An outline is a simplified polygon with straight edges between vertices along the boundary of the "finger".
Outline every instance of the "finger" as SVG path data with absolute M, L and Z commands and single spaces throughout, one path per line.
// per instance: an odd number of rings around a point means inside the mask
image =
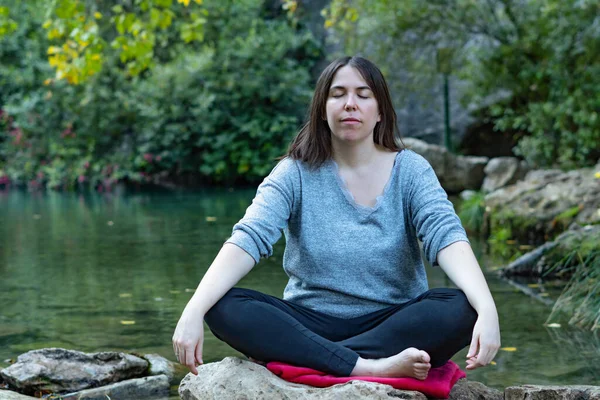
M 195 355 L 193 350 L 189 348 L 185 348 L 184 352 L 185 354 L 184 358 L 185 360 L 185 364 L 195 376 L 196 375 L 198 374 L 196 367 L 195 359 L 194 357 Z
M 472 338 L 468 353 L 466 357 L 469 358 L 474 357 L 477 353 L 479 341 L 479 336 L 478 334 L 474 334 Z
M 198 364 L 201 365 L 203 364 L 202 355 L 202 345 L 203 344 L 199 343 L 196 348 L 195 354 L 195 358 Z

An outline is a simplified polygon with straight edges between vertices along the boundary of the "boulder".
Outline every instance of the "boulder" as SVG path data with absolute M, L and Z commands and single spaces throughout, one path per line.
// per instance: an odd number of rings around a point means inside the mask
M 347 383 L 324 388 L 319 388 L 287 382 L 281 379 L 262 366 L 252 362 L 232 357 L 227 357 L 222 361 L 203 365 L 198 368 L 198 375 L 188 374 L 181 382 L 179 392 L 181 399 L 186 400 L 200 399 L 204 400 L 217 399 L 221 400 L 280 399 L 326 400 L 343 399 L 400 399 L 427 400 L 426 396 L 419 392 L 394 389 L 389 385 L 360 381 L 351 381 Z M 490 389 L 479 383 L 462 379 L 454 387 L 450 395 L 450 399 L 470 400 L 484 399 L 502 400 L 502 393 L 494 389 Z
M 492 192 L 498 189 L 515 183 L 524 178 L 529 169 L 527 163 L 514 157 L 500 157 L 496 158 L 492 158 L 487 164 L 484 169 L 485 177 L 481 189 L 485 192 Z
M 497 228 L 510 229 L 513 238 L 525 243 L 542 243 L 564 231 L 573 224 L 582 226 L 600 223 L 600 179 L 595 177 L 595 171 L 600 170 L 600 164 L 595 168 L 589 168 L 564 172 L 557 170 L 542 170 L 530 171 L 523 180 L 509 186 L 497 190 L 485 196 L 486 213 L 492 235 Z
M 450 193 L 458 193 L 464 190 L 479 190 L 484 180 L 484 169 L 488 161 L 488 157 L 459 156 L 448 152 L 446 148 L 428 143 L 414 138 L 406 138 L 402 140 L 407 147 L 424 157 L 432 166 L 443 188 Z
M 169 379 L 165 374 L 147 377 L 127 380 L 109 385 L 68 394 L 61 395 L 61 400 L 98 400 L 115 399 L 140 400 L 151 399 L 155 400 L 162 399 L 167 400 L 169 396 L 169 392 L 170 388 Z
M 515 387 L 509 387 L 505 389 L 505 400 L 584 400 L 600 400 L 600 386 L 549 386 L 527 385 Z
M 56 393 L 67 392 L 72 392 L 105 385 L 132 378 L 143 376 L 148 368 L 148 362 L 141 358 L 128 354 L 113 352 L 87 353 L 56 348 L 34 350 L 21 355 L 17 358 L 17 362 L 0 372 L 0 377 L 12 388 L 22 393 L 31 394 L 39 391 Z
M 148 371 L 148 375 L 152 376 L 157 375 L 165 375 L 168 377 L 169 381 L 173 380 L 175 372 L 175 368 L 172 362 L 161 356 L 157 354 L 146 354 L 141 357 L 148 361 L 149 365 Z

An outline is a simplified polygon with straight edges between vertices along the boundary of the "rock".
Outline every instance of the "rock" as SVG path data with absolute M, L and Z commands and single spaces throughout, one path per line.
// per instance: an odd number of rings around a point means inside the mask
M 363 399 L 398 399 L 427 400 L 426 396 L 419 392 L 394 389 L 389 385 L 360 381 L 354 381 L 325 388 L 319 388 L 287 382 L 274 375 L 264 367 L 248 361 L 227 356 L 223 361 L 203 365 L 198 368 L 198 375 L 188 374 L 182 381 L 179 388 L 179 394 L 182 400 L 193 400 L 197 399 L 208 400 L 214 399 L 223 400 L 283 399 L 292 400 L 299 399 L 308 400 Z M 449 398 L 459 400 L 478 400 L 482 399 L 503 400 L 502 392 L 488 388 L 480 383 L 462 379 L 453 387 Z
M 492 192 L 485 197 L 486 213 L 492 234 L 498 227 L 510 229 L 513 238 L 525 243 L 541 243 L 554 236 L 564 231 L 573 224 L 582 226 L 600 223 L 600 179 L 594 177 L 595 170 L 600 169 L 600 165 L 593 169 L 589 168 L 564 172 L 557 170 L 544 170 L 530 171 L 523 180 L 511 185 Z
M 121 399 L 133 400 L 154 399 L 168 399 L 170 387 L 169 379 L 165 374 L 147 377 L 127 380 L 97 388 L 89 389 L 73 393 L 67 394 L 61 396 L 62 400 L 106 400 L 107 398 L 116 400 Z
M 450 392 L 449 399 L 456 400 L 504 400 L 504 395 L 501 391 L 491 388 L 489 388 L 481 383 L 473 381 L 469 381 L 466 379 L 460 379 L 455 385 Z
M 0 375 L 5 382 L 20 392 L 27 394 L 31 394 L 37 391 L 60 393 L 61 392 L 72 392 L 108 384 L 144 375 L 148 368 L 148 361 L 128 354 L 114 352 L 88 353 L 57 348 L 30 351 L 19 356 L 16 363 L 1 371 Z
M 412 138 L 405 138 L 403 141 L 407 147 L 424 157 L 432 166 L 443 188 L 450 193 L 458 193 L 464 190 L 479 190 L 484 180 L 484 168 L 488 161 L 487 157 L 458 156 L 450 153 L 443 147 L 426 143 L 427 142 Z
M 389 386 L 367 382 L 355 381 L 327 388 L 316 388 L 284 381 L 269 371 L 264 367 L 252 362 L 232 357 L 227 357 L 220 362 L 205 364 L 198 368 L 198 375 L 188 374 L 182 381 L 179 388 L 180 397 L 184 400 L 200 399 L 204 400 L 273 399 L 286 399 L 290 400 L 301 399 L 330 400 L 341 399 L 404 399 L 427 400 L 422 393 L 396 390 Z
M 484 169 L 485 177 L 481 189 L 485 192 L 492 192 L 505 186 L 513 184 L 524 178 L 529 169 L 526 162 L 513 157 L 498 157 L 490 160 Z
M 469 200 L 474 197 L 477 193 L 477 191 L 471 190 L 464 190 L 466 191 L 462 191 L 459 196 L 462 200 L 466 201 Z
M 600 400 L 600 386 L 548 386 L 526 385 L 515 387 L 509 387 L 505 389 L 505 400 L 581 400 Z
M 0 400 L 26 400 L 37 399 L 34 397 L 32 397 L 20 394 L 16 392 L 5 390 L 1 390 L 0 388 Z
M 169 381 L 173 380 L 174 374 L 175 369 L 173 363 L 161 356 L 157 354 L 146 354 L 141 356 L 149 362 L 148 375 L 152 376 L 155 375 L 166 375 L 169 379 Z
M 578 264 L 581 259 L 587 259 L 591 252 L 596 250 L 600 250 L 600 225 L 592 225 L 594 226 L 575 227 L 561 234 L 552 242 L 548 242 L 518 258 L 501 271 L 504 276 L 520 276 L 554 278 L 562 277 L 569 278 L 574 266 Z M 577 249 L 579 257 L 573 258 L 571 263 L 564 262 L 565 257 Z

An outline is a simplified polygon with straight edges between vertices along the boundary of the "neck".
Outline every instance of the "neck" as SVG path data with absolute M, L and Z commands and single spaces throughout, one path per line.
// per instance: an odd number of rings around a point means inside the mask
M 385 149 L 377 145 L 369 138 L 363 142 L 352 143 L 336 140 L 336 138 L 332 137 L 333 158 L 340 168 L 359 168 L 373 163 L 381 152 L 385 151 Z

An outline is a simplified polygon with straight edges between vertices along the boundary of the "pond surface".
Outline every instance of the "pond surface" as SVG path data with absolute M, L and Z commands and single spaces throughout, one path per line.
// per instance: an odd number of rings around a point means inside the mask
M 27 351 L 47 347 L 64 347 L 88 352 L 109 350 L 157 353 L 174 361 L 171 337 L 180 314 L 200 279 L 254 195 L 254 190 L 230 190 L 191 193 L 86 195 L 80 194 L 0 192 L 0 367 L 7 367 L 8 361 Z M 510 349 L 498 353 L 494 365 L 468 373 L 469 378 L 497 388 L 521 384 L 600 384 L 600 337 L 564 326 L 556 330 L 543 325 L 552 308 L 523 294 L 490 272 L 507 261 L 491 259 L 484 251 L 482 244 L 473 239 L 473 246 L 487 275 L 499 312 L 502 334 L 502 346 Z M 287 279 L 281 267 L 284 243 L 280 240 L 271 259 L 263 260 L 239 285 L 274 295 L 281 295 Z M 212 362 L 237 353 L 213 337 L 207 328 L 203 361 Z M 450 285 L 441 270 L 429 268 L 430 287 Z M 453 359 L 464 368 L 465 349 Z

